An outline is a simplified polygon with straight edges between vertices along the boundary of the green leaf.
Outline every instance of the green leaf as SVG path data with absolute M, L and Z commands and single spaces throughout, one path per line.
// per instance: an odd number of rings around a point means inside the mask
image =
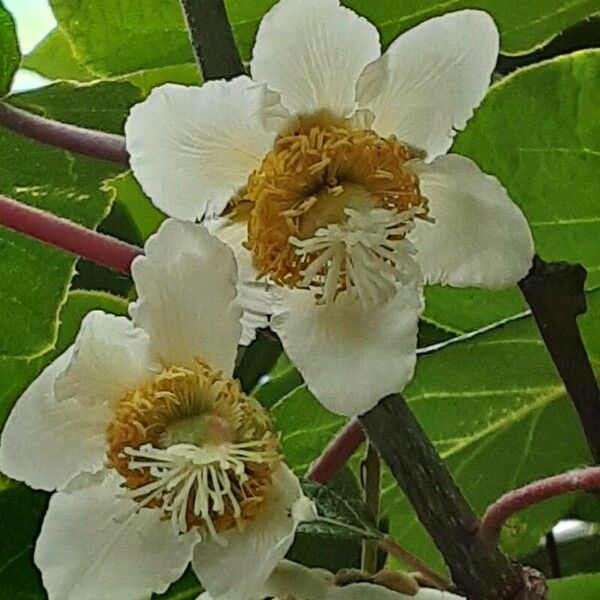
M 420 422 L 449 467 L 460 487 L 478 514 L 482 514 L 486 507 L 504 493 L 537 479 L 589 463 L 591 459 L 573 406 L 565 391 L 531 318 L 522 318 L 466 341 L 450 344 L 442 350 L 419 358 L 415 378 L 405 391 L 405 395 Z M 534 550 L 541 536 L 569 511 L 578 496 L 568 495 L 538 505 L 513 517 L 503 531 L 502 540 L 505 550 L 515 557 Z M 422 558 L 433 561 L 436 554 L 433 545 L 388 473 L 384 478 L 383 513 L 389 515 L 392 535 Z M 600 311 L 600 292 L 589 293 L 589 312 L 579 319 L 583 334 L 594 364 L 600 359 L 600 342 L 598 318 Z
M 105 182 L 105 188 L 114 190 L 116 197 L 116 204 L 120 205 L 127 213 L 132 221 L 136 229 L 140 240 L 145 241 L 151 234 L 155 233 L 162 222 L 167 216 L 152 204 L 150 200 L 146 197 L 131 172 L 127 172 Z
M 9 100 L 11 104 L 54 120 L 109 132 L 122 134 L 125 120 L 131 108 L 143 99 L 140 88 L 128 82 L 101 81 L 84 84 L 63 81 L 38 89 L 10 96 Z
M 591 459 L 577 417 L 551 362 L 531 317 L 523 317 L 466 340 L 449 343 L 442 349 L 420 356 L 414 380 L 403 392 L 420 422 L 442 456 L 468 499 L 479 514 L 503 493 L 537 479 L 588 463 Z M 277 429 L 282 432 L 282 448 L 286 461 L 298 474 L 302 475 L 346 420 L 326 412 L 302 385 L 282 398 L 272 409 Z M 385 472 L 383 480 L 382 515 L 389 517 L 391 534 L 412 552 L 438 568 L 443 568 L 442 562 L 430 539 L 389 473 Z M 517 515 L 503 532 L 503 546 L 510 554 L 516 556 L 533 551 L 541 537 L 559 518 L 568 513 L 578 496 L 569 495 L 539 505 Z M 588 294 L 589 312 L 579 320 L 594 365 L 600 365 L 600 291 Z
M 104 180 L 115 176 L 124 168 L 107 162 L 78 157 L 66 152 L 43 145 L 0 128 L 0 193 L 92 228 L 96 227 L 107 214 L 115 195 L 115 189 L 102 188 Z M 0 268 L 3 274 L 3 284 L 0 290 L 0 314 L 12 316 L 0 322 L 0 355 L 33 357 L 48 351 L 55 342 L 59 309 L 64 300 L 74 272 L 75 259 L 71 256 L 14 232 L 2 228 L 0 232 Z M 139 89 L 128 83 L 104 82 L 80 86 L 62 82 L 44 89 L 10 97 L 15 104 L 64 121 L 111 131 L 120 131 L 129 108 L 141 98 Z
M 16 33 L 14 21 L 11 15 L 3 6 L 0 1 L 0 98 L 7 94 L 10 88 L 15 73 L 19 66 L 21 59 Z
M 453 11 L 467 8 L 484 10 L 494 18 L 501 33 L 501 51 L 505 54 L 523 54 L 535 48 L 542 46 L 563 30 L 600 10 L 600 3 L 596 0 L 577 0 L 567 3 L 562 0 L 532 0 L 516 4 L 510 0 L 410 0 L 381 0 L 375 3 L 368 0 L 348 0 L 345 4 L 372 20 L 379 27 L 384 45 L 388 44 L 401 33 L 427 19 Z
M 61 28 L 53 29 L 27 56 L 23 57 L 22 66 L 52 80 L 61 79 L 86 82 L 102 78 L 106 80 L 107 76 L 90 71 L 75 54 L 71 43 L 65 32 Z M 177 83 L 187 85 L 196 85 L 200 84 L 200 79 L 197 65 L 193 61 L 188 63 L 135 70 L 110 77 L 110 80 L 120 82 L 127 81 L 137 86 L 147 95 L 152 88 L 167 82 Z
M 0 588 L 3 598 L 30 600 L 47 598 L 42 586 L 39 573 L 33 563 L 33 550 L 46 506 L 48 494 L 31 490 L 23 485 L 10 481 L 0 476 Z M 61 324 L 56 348 L 35 360 L 0 359 L 0 430 L 11 407 L 17 398 L 42 369 L 61 353 L 73 342 L 83 317 L 92 310 L 98 309 L 117 314 L 126 314 L 127 304 L 123 299 L 96 292 L 80 292 L 70 293 L 61 315 Z
M 58 80 L 62 79 L 86 82 L 97 78 L 97 75 L 89 71 L 75 56 L 69 40 L 63 31 L 57 28 L 51 31 L 45 38 L 41 40 L 31 52 L 23 57 L 22 67 L 35 72 L 51 80 Z
M 64 351 L 73 341 L 78 331 L 80 322 L 89 311 L 96 308 L 115 314 L 123 315 L 127 313 L 127 302 L 123 299 L 105 293 L 79 290 L 69 293 L 65 304 L 60 315 L 60 325 L 56 345 L 53 349 L 33 360 L 22 358 L 0 358 L 0 430 L 1 430 L 15 401 L 41 371 L 48 364 Z
M 184 64 L 191 65 L 195 63 L 185 27 L 180 5 L 177 0 L 138 0 L 134 3 L 124 3 L 120 0 L 105 0 L 100 4 L 95 0 L 50 0 L 60 27 L 66 35 L 78 60 L 89 70 L 103 76 L 123 75 L 137 71 L 167 68 Z M 599 0 L 576 0 L 565 7 L 563 0 L 537 0 L 514 7 L 508 0 L 456 0 L 450 3 L 439 0 L 378 0 L 348 0 L 345 4 L 378 25 L 384 47 L 406 30 L 431 17 L 462 8 L 480 8 L 489 12 L 498 23 L 502 36 L 502 48 L 505 53 L 521 53 L 543 44 L 567 27 L 600 10 Z M 275 0 L 227 0 L 226 5 L 240 53 L 245 60 L 249 59 L 260 19 L 275 4 Z
M 550 580 L 549 583 L 550 597 L 554 600 L 596 600 L 600 595 L 600 573 L 594 573 L 596 574 L 582 575 L 560 579 Z
M 475 160 L 484 171 L 497 176 L 526 215 L 533 231 L 537 251 L 546 260 L 562 260 L 582 263 L 588 270 L 587 286 L 589 290 L 600 285 L 600 247 L 596 242 L 600 235 L 597 200 L 600 189 L 597 174 L 600 169 L 600 94 L 597 83 L 600 78 L 600 50 L 578 52 L 518 71 L 493 86 L 465 131 L 458 135 L 454 150 Z M 526 307 L 517 288 L 497 292 L 482 290 L 458 290 L 436 286 L 427 290 L 426 318 L 451 329 L 470 331 L 521 312 Z
M 143 70 L 195 63 L 191 47 L 185 28 L 180 3 L 174 0 L 138 0 L 134 3 L 125 3 L 120 0 L 105 0 L 100 4 L 94 0 L 50 0 L 60 28 L 66 34 L 74 49 L 75 54 L 88 69 L 97 74 L 107 76 L 121 75 Z
M 281 450 L 286 463 L 299 475 L 303 475 L 312 462 L 319 456 L 322 450 L 330 440 L 347 422 L 347 418 L 335 415 L 326 410 L 312 395 L 304 384 L 283 397 L 271 409 L 276 431 L 282 432 Z
M 46 507 L 48 494 L 32 490 L 21 484 L 10 483 L 0 491 L 0 586 L 3 598 L 19 600 L 43 600 L 47 598 L 43 588 L 40 575 L 33 563 L 33 550 Z
M 381 534 L 367 513 L 362 501 L 356 498 L 349 498 L 338 495 L 332 488 L 305 479 L 301 483 L 305 495 L 313 501 L 317 507 L 319 518 L 313 521 L 302 523 L 299 529 L 304 532 L 353 540 L 369 537 L 380 537 Z
M 303 379 L 297 370 L 292 366 L 288 364 L 279 370 L 277 364 L 268 381 L 258 384 L 252 395 L 266 408 L 271 408 L 285 396 L 291 393 L 297 388 L 303 384 Z

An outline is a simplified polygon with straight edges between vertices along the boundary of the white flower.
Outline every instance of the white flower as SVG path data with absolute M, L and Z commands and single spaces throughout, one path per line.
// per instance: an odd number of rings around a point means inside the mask
M 383 586 L 364 582 L 340 586 L 335 585 L 335 579 L 333 574 L 323 569 L 311 569 L 294 562 L 282 560 L 273 571 L 264 588 L 264 596 L 278 600 L 465 600 L 458 596 L 449 592 L 426 588 L 421 588 L 412 595 L 398 592 Z M 210 594 L 206 593 L 200 596 L 198 600 L 212 600 Z
M 232 251 L 200 225 L 167 220 L 145 246 L 146 256 L 137 258 L 132 267 L 139 298 L 130 308 L 131 320 L 97 311 L 86 315 L 74 345 L 47 367 L 16 403 L 0 439 L 0 471 L 35 488 L 54 491 L 35 547 L 35 560 L 51 600 L 142 600 L 166 590 L 183 572 L 190 562 L 203 585 L 216 600 L 246 600 L 259 597 L 267 577 L 292 543 L 298 523 L 314 516 L 314 505 L 303 496 L 298 480 L 280 460 L 277 450 L 278 440 L 267 412 L 231 379 L 241 328 L 241 310 L 236 301 L 236 267 Z
M 456 131 L 463 128 L 486 92 L 498 53 L 498 31 L 488 14 L 474 10 L 457 11 L 425 22 L 397 38 L 382 56 L 376 27 L 335 0 L 281 0 L 261 21 L 250 66 L 252 78 L 242 76 L 230 81 L 212 81 L 198 88 L 169 85 L 154 90 L 148 99 L 133 109 L 125 130 L 134 173 L 155 204 L 171 215 L 190 220 L 224 214 L 217 235 L 235 247 L 248 322 L 260 323 L 260 314 L 272 313 L 271 325 L 311 389 L 327 408 L 344 415 L 360 414 L 373 407 L 382 396 L 400 390 L 411 379 L 415 364 L 417 321 L 423 307 L 422 283 L 497 288 L 513 285 L 530 269 L 534 243 L 524 216 L 495 178 L 482 173 L 472 161 L 459 155 L 446 155 Z

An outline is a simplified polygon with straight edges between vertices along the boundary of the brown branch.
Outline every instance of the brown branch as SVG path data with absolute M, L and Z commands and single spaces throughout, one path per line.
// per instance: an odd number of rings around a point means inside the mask
M 511 491 L 504 495 L 488 508 L 481 522 L 479 536 L 488 544 L 495 544 L 500 531 L 507 519 L 517 512 L 551 498 L 573 492 L 600 488 L 600 467 L 589 467 L 584 469 L 576 470 L 534 482 L 516 490 Z
M 116 239 L 110 236 L 99 233 L 47 212 L 26 205 L 0 195 L 0 225 L 21 233 L 77 256 L 82 257 L 93 262 L 124 274 L 129 274 L 131 264 L 134 258 L 142 253 L 141 249 Z
M 317 483 L 325 485 L 331 481 L 339 471 L 343 468 L 354 453 L 365 440 L 365 435 L 361 426 L 357 420 L 352 420 L 346 425 L 330 443 L 319 457 L 312 465 L 307 473 L 307 477 Z
M 600 463 L 600 391 L 575 318 L 586 312 L 586 300 L 584 286 L 587 271 L 580 265 L 575 265 L 562 262 L 548 263 L 535 256 L 531 272 L 518 284 L 530 307 L 546 346 L 572 400 L 578 413 L 587 442 L 596 463 Z
M 534 596 L 527 590 L 526 573 L 518 566 L 513 564 L 495 547 L 484 542 L 478 534 L 479 521 L 453 480 L 446 467 L 404 400 L 400 395 L 394 394 L 384 398 L 377 406 L 358 419 L 413 506 L 420 520 L 428 531 L 447 562 L 456 586 L 472 600 L 527 599 L 539 599 L 544 597 L 536 587 Z
M 6 103 L 0 102 L 0 124 L 14 132 L 24 136 L 52 146 L 97 159 L 101 159 L 128 166 L 129 157 L 125 145 L 125 138 L 122 136 L 84 128 L 48 119 L 28 112 L 12 106 Z
M 183 11 L 185 16 L 192 45 L 199 65 L 205 81 L 219 79 L 231 79 L 245 72 L 238 51 L 226 11 L 223 0 L 181 0 Z

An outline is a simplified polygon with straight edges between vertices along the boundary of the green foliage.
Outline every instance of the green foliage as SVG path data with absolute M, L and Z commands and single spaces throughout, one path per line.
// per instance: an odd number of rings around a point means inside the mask
M 19 66 L 21 59 L 14 23 L 12 17 L 0 2 L 0 98 L 6 95 L 10 88 L 14 74 Z
M 419 333 L 419 347 L 437 346 L 420 355 L 415 378 L 405 391 L 405 397 L 478 514 L 502 493 L 535 479 L 589 463 L 590 457 L 574 410 L 564 390 L 518 290 L 490 291 L 433 287 L 426 291 L 427 308 Z M 600 258 L 597 202 L 600 147 L 600 50 L 584 50 L 518 71 L 495 84 L 465 131 L 458 135 L 454 151 L 473 157 L 484 171 L 497 175 L 530 220 L 538 250 L 544 259 L 582 262 L 588 270 L 589 312 L 579 320 L 595 367 L 600 366 L 600 290 Z M 10 103 L 48 118 L 120 134 L 130 107 L 163 82 L 198 84 L 199 77 L 178 0 L 50 0 L 59 24 L 23 61 L 22 65 L 58 82 L 45 88 L 8 97 Z M 72 342 L 83 316 L 95 307 L 125 315 L 126 299 L 72 287 L 115 291 L 125 297 L 131 293 L 131 281 L 82 262 L 74 280 L 75 258 L 0 228 L 0 410 L 0 430 L 17 398 L 43 368 Z M 140 245 L 158 228 L 165 215 L 151 205 L 130 173 L 111 164 L 79 157 L 32 142 L 0 128 L 0 193 Z M 348 0 L 344 3 L 377 24 L 385 48 L 396 36 L 432 16 L 467 7 L 488 10 L 500 27 L 503 53 L 518 54 L 536 48 L 571 25 L 600 10 L 600 0 L 534 0 L 518 3 L 507 0 L 379 0 Z M 261 337 L 239 357 L 237 375 L 260 402 L 272 410 L 276 428 L 282 432 L 282 454 L 292 469 L 301 477 L 347 420 L 327 412 L 304 386 L 301 377 L 285 357 L 275 345 Z M 376 533 L 364 509 L 357 480 L 358 455 L 329 488 L 305 481 L 304 488 L 326 519 L 303 525 L 289 556 L 305 564 L 332 569 L 359 564 L 361 532 Z M 46 598 L 31 556 L 48 495 L 0 478 L 0 590 L 12 598 Z M 570 495 L 542 504 L 513 517 L 502 532 L 502 545 L 509 554 L 544 566 L 535 550 L 538 540 L 560 517 L 575 515 L 597 520 L 599 502 L 594 495 Z M 444 568 L 439 555 L 388 471 L 383 472 L 382 515 L 399 542 L 435 568 Z M 237 42 L 245 61 L 250 57 L 259 20 L 277 0 L 225 0 Z M 20 60 L 12 19 L 0 3 L 0 98 L 7 93 Z M 564 544 L 559 547 L 565 574 L 593 570 L 599 546 L 597 537 Z M 551 582 L 552 599 L 595 598 L 600 594 L 598 573 Z M 195 600 L 202 588 L 190 571 L 157 600 Z M 461 334 L 488 326 L 489 330 L 462 339 Z M 265 383 L 260 377 L 271 370 L 271 377 Z
M 83 65 L 75 56 L 69 40 L 62 29 L 54 29 L 27 55 L 23 57 L 22 64 L 23 68 L 36 72 L 45 77 L 52 80 L 73 80 L 83 82 L 90 81 L 98 77 L 86 69 Z
M 0 128 L 0 193 L 94 229 L 107 214 L 115 195 L 115 190 L 103 186 L 103 181 L 114 176 L 122 170 L 119 166 L 81 157 L 34 142 Z M 3 284 L 0 290 L 0 312 L 12 317 L 0 320 L 0 355 L 31 357 L 47 352 L 55 342 L 60 308 L 65 299 L 74 271 L 75 259 L 61 252 L 3 228 L 0 232 L 0 268 L 3 274 Z M 10 100 L 20 107 L 63 121 L 110 131 L 120 131 L 129 108 L 141 98 L 139 89 L 128 83 L 102 82 L 82 86 L 61 82 L 40 90 L 12 96 Z
M 414 380 L 405 391 L 406 398 L 475 510 L 480 513 L 503 493 L 537 479 L 585 464 L 591 460 L 576 415 L 551 362 L 531 317 L 524 317 L 464 341 L 452 341 L 440 350 L 420 356 Z M 300 386 L 284 396 L 272 409 L 276 425 L 282 432 L 282 446 L 285 459 L 298 474 L 302 475 L 346 420 L 326 412 L 304 386 Z M 414 553 L 442 569 L 442 563 L 432 543 L 389 473 L 385 473 L 383 481 L 382 513 L 389 518 L 391 534 Z M 544 533 L 562 516 L 570 511 L 576 496 L 566 496 L 537 506 L 516 516 L 503 531 L 502 543 L 513 557 L 530 552 Z M 600 292 L 589 293 L 589 312 L 579 320 L 593 361 L 600 364 Z
M 54 120 L 113 133 L 122 133 L 125 120 L 132 106 L 141 101 L 142 93 L 138 87 L 128 82 L 103 81 L 84 84 L 62 81 L 43 88 L 13 95 L 9 99 L 11 104 Z

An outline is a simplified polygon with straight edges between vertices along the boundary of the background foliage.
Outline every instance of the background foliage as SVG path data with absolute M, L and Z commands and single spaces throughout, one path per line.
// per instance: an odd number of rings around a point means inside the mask
M 378 25 L 384 44 L 426 18 L 468 6 L 488 10 L 500 25 L 502 54 L 522 56 L 500 59 L 496 82 L 465 131 L 458 135 L 454 151 L 474 158 L 484 170 L 498 176 L 530 220 L 538 251 L 545 259 L 581 262 L 588 269 L 588 313 L 579 321 L 595 368 L 600 366 L 600 222 L 598 211 L 600 159 L 600 51 L 589 46 L 589 30 L 599 34 L 600 0 L 535 0 L 519 3 L 508 0 L 441 1 L 437 0 L 350 0 L 346 4 Z M 427 290 L 427 308 L 421 328 L 421 355 L 415 379 L 404 394 L 476 511 L 480 512 L 499 495 L 517 486 L 591 461 L 577 418 L 517 289 L 501 292 L 434 287 Z M 0 96 L 13 105 L 64 122 L 120 133 L 128 110 L 154 87 L 168 81 L 189 84 L 200 82 L 177 0 L 50 0 L 58 25 L 28 56 L 20 57 L 12 18 L 0 2 Z M 129 280 L 6 230 L 0 229 L 0 425 L 17 398 L 37 373 L 72 341 L 83 316 L 95 307 L 122 315 L 132 286 Z M 0 193 L 141 245 L 165 217 L 148 202 L 132 177 L 117 166 L 44 146 L 0 128 Z M 345 421 L 327 412 L 312 397 L 284 356 L 272 367 L 279 350 L 260 338 L 245 354 L 238 374 L 248 390 L 263 376 L 253 393 L 273 411 L 287 461 L 301 476 Z M 0 480 L 0 588 L 3 598 L 45 598 L 38 574 L 32 563 L 32 550 L 47 497 L 8 480 Z M 539 538 L 564 516 L 579 516 L 594 522 L 600 518 L 600 500 L 573 494 L 520 513 L 503 531 L 503 548 L 513 557 L 539 564 Z M 558 547 L 569 577 L 551 584 L 552 599 L 593 599 L 600 590 L 600 537 L 592 535 L 578 543 Z M 438 553 L 390 476 L 384 474 L 382 510 L 393 535 L 408 548 L 437 568 L 444 568 Z M 291 552 L 295 559 L 336 568 L 357 562 L 359 544 L 341 530 L 306 529 Z M 259 19 L 276 0 L 228 0 L 226 4 L 242 56 L 248 60 Z M 56 82 L 42 89 L 10 95 L 11 82 L 19 64 Z M 332 488 L 347 502 L 359 502 L 358 457 Z M 201 588 L 189 573 L 163 598 L 194 598 Z M 339 516 L 347 510 L 321 494 Z

